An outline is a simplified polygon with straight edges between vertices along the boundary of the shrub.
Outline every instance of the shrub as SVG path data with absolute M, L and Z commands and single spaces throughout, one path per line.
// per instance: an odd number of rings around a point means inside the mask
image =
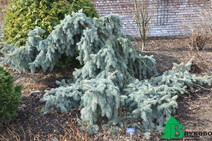
M 72 11 L 77 11 L 81 9 L 83 9 L 84 13 L 89 17 L 93 18 L 94 17 L 98 17 L 98 15 L 94 7 L 93 3 L 88 0 L 11 0 L 6 10 L 5 20 L 3 26 L 3 31 L 4 35 L 3 37 L 4 41 L 8 43 L 9 44 L 13 44 L 17 42 L 17 46 L 20 46 L 25 44 L 28 36 L 28 32 L 38 26 L 45 30 L 46 32 L 40 37 L 46 38 L 53 29 L 53 27 L 60 23 L 60 20 L 64 19 L 65 14 L 71 14 Z
M 203 77 L 198 77 L 194 74 L 190 74 L 191 60 L 185 64 L 174 64 L 177 71 L 173 70 L 167 71 L 161 76 L 153 77 L 157 75 L 156 62 L 151 56 L 143 56 L 138 53 L 132 43 L 132 37 L 124 35 L 121 31 L 122 23 L 119 16 L 110 15 L 96 19 L 89 19 L 86 15 L 80 12 L 65 16 L 65 18 L 45 40 L 35 35 L 43 33 L 42 28 L 37 27 L 33 30 L 29 32 L 30 36 L 27 41 L 26 46 L 19 48 L 10 45 L 12 51 L 6 51 L 4 54 L 3 63 L 10 65 L 11 68 L 21 71 L 28 68 L 34 73 L 36 69 L 40 67 L 45 71 L 48 69 L 52 70 L 63 52 L 72 57 L 75 49 L 80 53 L 77 58 L 83 67 L 79 69 L 75 69 L 73 73 L 74 80 L 72 83 L 63 81 L 56 83 L 61 86 L 47 91 L 41 100 L 46 102 L 45 109 L 45 113 L 51 112 L 55 109 L 65 113 L 72 109 L 81 108 L 81 120 L 79 120 L 79 125 L 84 123 L 88 126 L 86 130 L 92 133 L 97 133 L 101 128 L 116 133 L 120 128 L 135 127 L 137 133 L 144 130 L 148 136 L 152 130 L 161 129 L 163 125 L 167 120 L 175 111 L 177 104 L 176 100 L 179 95 L 186 93 L 190 90 L 195 89 L 195 84 L 202 85 L 209 84 L 210 86 L 212 77 L 207 76 Z
M 194 9 L 196 10 L 198 14 L 196 16 L 195 14 L 189 17 L 188 19 L 192 21 L 196 21 L 197 22 L 190 23 L 186 23 L 184 26 L 185 30 L 189 30 L 190 31 L 189 38 L 189 46 L 191 50 L 193 50 L 200 51 L 205 49 L 207 43 L 208 44 L 212 39 L 212 18 L 211 8 L 205 7 L 206 8 L 199 7 L 201 8 Z
M 182 26 L 182 28 L 185 32 L 186 33 L 188 32 L 187 38 L 188 36 L 187 44 L 190 50 L 190 56 L 195 57 L 195 60 L 193 65 L 195 64 L 198 68 L 207 72 L 210 74 L 211 72 L 211 65 L 204 56 L 201 55 L 200 51 L 202 51 L 207 47 L 208 49 L 212 48 L 212 47 L 210 44 L 210 43 L 212 40 L 212 18 L 211 8 L 206 6 L 202 7 L 197 7 L 196 8 L 191 10 L 196 12 L 191 12 L 190 16 L 185 18 L 185 22 Z M 194 21 L 192 22 L 186 22 L 186 21 Z
M 15 117 L 17 114 L 17 110 L 19 105 L 21 101 L 21 87 L 20 85 L 16 86 L 14 86 L 13 82 L 13 78 L 10 74 L 10 73 L 6 71 L 6 70 L 2 68 L 4 67 L 0 67 L 0 127 L 3 123 L 7 123 L 11 121 L 13 117 Z

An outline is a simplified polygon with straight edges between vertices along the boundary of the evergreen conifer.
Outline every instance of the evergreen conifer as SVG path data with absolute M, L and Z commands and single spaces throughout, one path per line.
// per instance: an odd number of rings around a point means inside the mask
M 122 23 L 119 16 L 113 15 L 109 15 L 105 17 L 90 19 L 80 11 L 77 13 L 72 13 L 72 15 L 66 15 L 64 20 L 58 25 L 45 40 L 38 36 L 45 31 L 38 27 L 29 32 L 29 36 L 26 45 L 19 48 L 12 46 L 3 50 L 5 57 L 1 59 L 3 63 L 9 65 L 12 69 L 16 69 L 20 71 L 30 68 L 33 74 L 37 68 L 42 68 L 44 72 L 48 69 L 53 70 L 55 64 L 64 52 L 69 56 L 73 56 L 75 50 L 77 50 L 79 55 L 77 58 L 83 67 L 75 70 L 73 74 L 74 80 L 72 83 L 63 81 L 58 83 L 60 87 L 46 91 L 42 101 L 46 101 L 45 113 L 49 113 L 54 109 L 59 110 L 62 112 L 67 112 L 71 109 L 81 107 L 81 123 L 85 123 L 90 131 L 95 133 L 101 128 L 111 127 L 108 131 L 115 131 L 120 127 L 124 128 L 129 127 L 135 127 L 138 134 L 141 131 L 145 131 L 145 135 L 149 135 L 151 131 L 161 128 L 166 121 L 174 114 L 177 107 L 176 99 L 182 94 L 186 93 L 190 90 L 195 89 L 195 84 L 203 85 L 207 84 L 211 85 L 211 76 L 198 77 L 194 74 L 190 74 L 189 71 L 191 64 L 191 60 L 186 64 L 174 64 L 178 71 L 174 70 L 165 71 L 162 76 L 157 76 L 156 63 L 152 56 L 143 56 L 138 53 L 132 43 L 133 37 L 125 35 L 121 32 Z M 121 110 L 125 107 L 126 112 L 120 117 Z M 103 125 L 99 124 L 103 118 L 107 123 Z M 126 125 L 125 120 L 130 122 Z

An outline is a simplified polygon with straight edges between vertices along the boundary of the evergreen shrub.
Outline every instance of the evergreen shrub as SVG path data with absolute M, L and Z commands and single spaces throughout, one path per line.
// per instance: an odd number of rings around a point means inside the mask
M 60 20 L 64 19 L 64 15 L 67 14 L 71 14 L 72 11 L 77 11 L 81 9 L 83 9 L 84 12 L 89 18 L 98 17 L 98 15 L 94 7 L 94 4 L 89 0 L 10 0 L 10 2 L 7 7 L 3 25 L 3 33 L 4 33 L 3 37 L 4 41 L 8 44 L 13 44 L 17 43 L 16 45 L 18 46 L 25 45 L 27 37 L 28 37 L 28 32 L 38 26 L 45 30 L 46 32 L 40 36 L 45 39 L 51 32 L 54 28 L 54 26 L 58 25 L 60 22 Z
M 118 15 L 110 15 L 96 19 L 92 19 L 88 17 L 80 11 L 64 17 L 66 18 L 60 22 L 46 39 L 42 39 L 39 35 L 45 31 L 39 27 L 29 32 L 29 36 L 25 46 L 18 48 L 14 46 L 9 46 L 2 50 L 5 57 L 1 59 L 3 63 L 8 65 L 13 69 L 20 71 L 30 68 L 32 73 L 35 73 L 36 68 L 42 68 L 44 72 L 49 69 L 53 70 L 55 64 L 64 52 L 69 56 L 73 57 L 76 49 L 79 52 L 77 58 L 82 66 L 80 69 L 76 69 L 73 73 L 74 81 L 71 83 L 64 80 L 58 83 L 59 87 L 46 91 L 44 96 L 41 100 L 46 102 L 45 109 L 45 113 L 50 113 L 55 109 L 64 112 L 79 108 L 81 109 L 81 118 L 78 123 L 87 124 L 87 130 L 91 133 L 96 133 L 102 128 L 113 133 L 121 130 L 121 128 L 134 127 L 138 135 L 143 130 L 146 136 L 150 135 L 151 131 L 162 128 L 164 124 L 175 111 L 177 104 L 176 100 L 179 95 L 187 93 L 191 90 L 195 89 L 195 84 L 202 85 L 206 84 L 211 85 L 212 77 L 210 76 L 199 77 L 194 74 L 189 73 L 191 61 L 185 64 L 174 64 L 176 70 L 165 71 L 163 75 L 158 76 L 157 72 L 155 59 L 151 56 L 144 56 L 138 53 L 132 43 L 133 37 L 123 34 L 121 30 L 123 24 Z
M 0 67 L 0 126 L 4 124 L 6 124 L 10 122 L 17 114 L 18 106 L 20 105 L 21 99 L 21 87 L 20 85 L 16 86 L 14 86 L 13 82 L 13 78 L 10 74 L 10 73 L 6 71 L 3 67 Z

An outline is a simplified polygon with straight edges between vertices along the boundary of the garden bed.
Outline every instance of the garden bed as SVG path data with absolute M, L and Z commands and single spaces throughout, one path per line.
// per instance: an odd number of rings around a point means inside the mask
M 15 140 L 11 138 L 15 136 L 16 132 L 20 136 L 22 140 L 26 139 L 27 141 L 31 139 L 34 140 L 34 137 L 38 137 L 41 140 L 46 140 L 50 135 L 54 135 L 59 136 L 60 134 L 64 134 L 64 127 L 73 128 L 68 126 L 71 124 L 69 120 L 68 122 L 67 115 L 70 119 L 71 114 L 72 120 L 76 120 L 76 117 L 80 117 L 79 111 L 73 111 L 69 114 L 63 115 L 54 113 L 45 115 L 42 114 L 45 103 L 41 103 L 39 100 L 43 95 L 45 89 L 49 89 L 55 87 L 57 87 L 55 83 L 56 80 L 68 79 L 72 79 L 73 68 L 65 69 L 56 69 L 52 72 L 45 73 L 41 72 L 36 72 L 33 77 L 28 70 L 26 73 L 20 74 L 16 72 L 11 72 L 14 77 L 16 84 L 23 84 L 22 97 L 22 103 L 19 108 L 19 114 L 17 118 L 6 128 L 0 129 L 0 135 L 4 135 L 5 141 L 6 139 Z M 200 92 L 182 96 L 178 99 L 179 105 L 177 112 L 174 116 L 179 122 L 184 125 L 183 130 L 188 131 L 212 131 L 212 110 L 211 112 L 212 104 L 212 93 L 205 88 Z M 172 63 L 176 63 L 185 62 L 192 57 L 191 53 L 187 47 L 187 39 L 159 39 L 157 40 L 149 40 L 147 43 L 147 51 L 146 49 L 148 55 L 153 55 L 157 62 L 157 68 L 160 75 L 163 72 L 172 68 Z M 207 48 L 199 54 L 204 57 L 206 61 L 212 64 L 212 49 L 210 43 Z M 205 70 L 197 67 L 201 63 L 196 57 L 194 61 L 197 65 L 193 70 L 194 73 L 199 73 L 199 75 L 206 74 L 208 73 Z M 113 137 L 108 137 L 112 140 L 118 140 L 117 137 L 121 140 L 126 140 L 129 135 L 124 134 L 119 136 Z M 159 140 L 162 134 L 156 132 L 152 134 L 151 140 Z M 38 90 L 41 92 L 37 94 L 31 94 L 32 91 L 37 91 Z M 14 134 L 14 135 L 10 135 L 7 130 L 11 130 Z M 135 139 L 142 140 L 143 137 L 137 138 Z M 211 137 L 200 137 L 206 139 Z M 212 65 L 207 67 L 212 68 Z

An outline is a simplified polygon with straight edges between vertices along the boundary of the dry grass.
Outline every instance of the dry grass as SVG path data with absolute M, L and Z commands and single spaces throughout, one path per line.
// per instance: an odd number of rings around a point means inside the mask
M 188 36 L 190 40 L 188 43 L 188 45 L 191 50 L 195 50 L 200 51 L 205 49 L 206 44 L 208 44 L 208 42 L 212 41 L 212 9 L 207 7 L 205 8 L 198 8 L 194 10 L 196 10 L 198 14 L 188 17 L 190 21 L 196 21 L 193 23 L 189 23 L 183 24 L 183 25 L 185 29 L 190 31 L 190 33 Z M 192 15 L 192 13 L 190 14 Z
M 193 9 L 193 11 L 197 11 L 198 14 L 189 13 L 193 16 L 187 17 L 186 16 L 186 20 L 194 21 L 194 23 L 184 23 L 183 26 L 184 30 L 190 32 L 187 37 L 188 37 L 187 44 L 190 50 L 190 56 L 195 57 L 198 61 L 200 63 L 196 64 L 203 70 L 205 70 L 209 73 L 211 73 L 211 66 L 212 66 L 211 62 L 207 61 L 206 58 L 199 52 L 203 50 L 207 47 L 205 46 L 209 46 L 209 49 L 212 49 L 212 44 L 209 43 L 212 41 L 212 9 L 209 7 L 207 7 L 203 8 L 199 7 L 195 9 Z

